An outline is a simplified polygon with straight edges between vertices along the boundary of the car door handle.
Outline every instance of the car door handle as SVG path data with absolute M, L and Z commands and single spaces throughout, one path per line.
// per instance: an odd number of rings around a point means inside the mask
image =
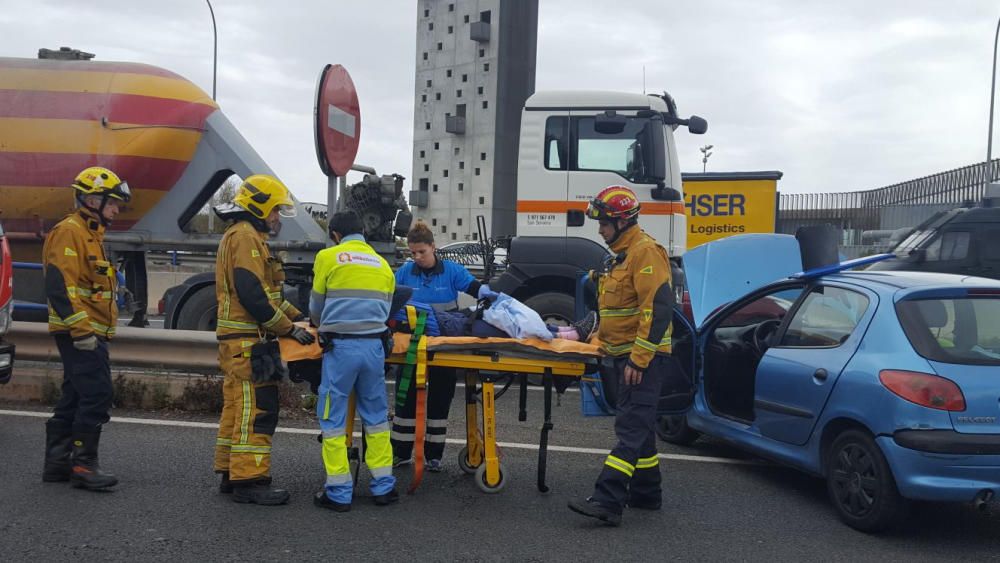
M 825 381 L 828 377 L 828 373 L 825 369 L 821 368 L 814 371 L 814 378 L 820 381 Z

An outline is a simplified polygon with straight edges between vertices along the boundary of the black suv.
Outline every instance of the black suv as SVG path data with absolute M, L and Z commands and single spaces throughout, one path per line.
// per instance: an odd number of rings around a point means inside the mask
M 892 250 L 898 258 L 875 263 L 869 268 L 873 270 L 902 270 L 950 273 L 1000 279 L 1000 207 L 977 207 L 973 208 L 961 208 L 938 213 L 920 225 Z

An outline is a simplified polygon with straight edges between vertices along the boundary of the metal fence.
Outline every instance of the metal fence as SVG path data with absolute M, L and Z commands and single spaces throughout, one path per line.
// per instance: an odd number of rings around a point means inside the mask
M 939 211 L 976 204 L 983 198 L 987 184 L 1000 178 L 1000 159 L 984 162 L 876 189 L 853 192 L 806 194 L 780 194 L 777 232 L 793 235 L 799 227 L 824 224 L 832 224 L 842 230 L 841 250 L 849 257 L 886 250 L 894 240 L 889 237 L 893 231 L 915 226 Z

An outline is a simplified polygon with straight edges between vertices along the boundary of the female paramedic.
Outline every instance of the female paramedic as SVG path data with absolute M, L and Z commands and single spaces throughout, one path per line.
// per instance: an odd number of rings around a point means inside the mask
M 463 292 L 477 299 L 494 299 L 498 296 L 485 284 L 478 282 L 461 264 L 437 258 L 433 234 L 425 223 L 418 221 L 407 234 L 407 241 L 413 260 L 403 265 L 395 274 L 397 284 L 412 287 L 414 300 L 429 304 L 436 310 L 443 311 L 458 309 L 458 293 Z M 456 368 L 430 367 L 428 371 L 426 436 L 424 455 L 426 468 L 430 471 L 440 471 L 446 436 L 448 415 L 456 387 Z M 399 376 L 396 380 L 396 401 L 391 436 L 395 466 L 411 464 L 415 427 L 415 385 Z

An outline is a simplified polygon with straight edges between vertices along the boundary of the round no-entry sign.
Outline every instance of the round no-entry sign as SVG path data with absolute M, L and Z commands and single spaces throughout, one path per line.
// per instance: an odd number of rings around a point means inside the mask
M 318 160 L 321 168 L 326 175 L 345 176 L 354 163 L 360 140 L 360 111 L 357 93 L 350 75 L 342 65 L 327 65 L 321 73 L 318 81 L 315 111 L 315 141 Z

